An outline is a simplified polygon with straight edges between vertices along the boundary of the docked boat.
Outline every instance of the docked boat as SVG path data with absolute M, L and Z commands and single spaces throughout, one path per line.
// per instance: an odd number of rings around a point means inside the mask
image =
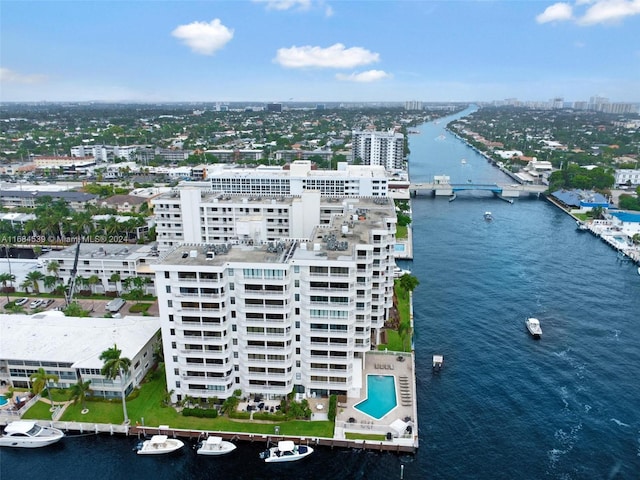
M 291 441 L 279 441 L 277 446 L 269 448 L 266 450 L 260 453 L 260 458 L 264 460 L 267 463 L 285 462 L 298 461 L 313 453 L 313 448 L 305 445 L 298 445 Z
M 25 448 L 34 448 L 46 446 L 56 443 L 64 437 L 64 433 L 60 430 L 52 427 L 47 427 L 39 425 L 34 421 L 28 420 L 20 420 L 9 423 L 5 428 L 3 433 L 0 437 L 0 446 L 18 447 Z
M 411 271 L 409 270 L 399 268 L 401 267 L 396 266 L 395 268 L 394 266 L 394 278 L 399 278 L 406 274 L 409 275 L 411 275 Z
M 537 339 L 541 338 L 542 332 L 542 331 L 539 320 L 536 318 L 531 317 L 526 319 L 526 326 L 530 334 L 536 339 Z
M 209 436 L 206 440 L 199 442 L 197 450 L 197 454 L 202 455 L 211 455 L 211 456 L 228 454 L 229 453 L 236 449 L 236 445 L 217 436 Z
M 491 212 L 490 211 L 486 211 L 483 216 L 485 220 L 489 221 L 493 220 L 493 217 Z
M 576 221 L 577 227 L 577 229 L 580 231 L 586 231 L 589 229 L 589 225 L 582 221 L 578 220 Z
M 143 441 L 137 448 L 137 454 L 142 455 L 155 455 L 172 453 L 178 450 L 184 446 L 184 444 L 181 440 L 169 438 L 167 435 L 154 435 L 148 440 Z

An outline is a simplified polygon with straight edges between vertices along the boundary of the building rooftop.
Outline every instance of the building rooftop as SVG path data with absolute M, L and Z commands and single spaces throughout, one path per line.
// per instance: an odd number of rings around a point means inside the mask
M 0 355 L 3 359 L 73 363 L 74 368 L 102 368 L 104 362 L 99 359 L 100 354 L 115 344 L 122 352 L 122 356 L 132 359 L 160 329 L 160 318 L 145 316 L 127 316 L 123 318 L 99 318 L 89 317 L 85 318 L 67 317 L 60 311 L 47 311 L 32 315 L 0 314 Z
M 150 256 L 154 256 L 155 252 L 154 248 L 155 244 L 124 244 L 102 243 L 81 243 L 79 258 L 84 259 L 92 258 L 110 260 L 110 259 L 121 260 L 136 260 L 139 258 L 145 258 Z M 48 252 L 40 257 L 42 260 L 63 259 L 75 260 L 77 244 L 61 250 Z M 98 238 L 103 235 L 99 234 Z

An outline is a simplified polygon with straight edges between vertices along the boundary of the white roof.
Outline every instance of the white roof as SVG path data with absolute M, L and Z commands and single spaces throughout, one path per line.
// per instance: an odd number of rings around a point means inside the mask
M 289 440 L 284 440 L 286 441 L 279 441 L 278 444 L 278 450 L 283 451 L 290 451 L 294 450 L 295 446 L 294 442 Z
M 23 420 L 15 421 L 8 424 L 5 429 L 5 433 L 20 433 L 24 434 L 33 428 L 36 423 L 35 421 Z
M 133 359 L 160 329 L 160 321 L 159 317 L 127 316 L 121 319 L 113 318 L 88 318 L 67 317 L 60 311 L 48 311 L 32 315 L 0 314 L 0 359 L 43 361 L 53 361 L 71 363 L 74 368 L 102 368 L 103 362 L 99 358 L 102 352 L 116 345 L 122 352 L 122 356 Z
M 168 436 L 166 435 L 154 435 L 150 440 L 150 444 L 163 444 L 167 442 L 168 438 Z
M 398 435 L 402 435 L 405 432 L 408 425 L 407 423 L 400 419 L 396 419 L 390 424 L 390 428 L 392 429 L 398 433 Z

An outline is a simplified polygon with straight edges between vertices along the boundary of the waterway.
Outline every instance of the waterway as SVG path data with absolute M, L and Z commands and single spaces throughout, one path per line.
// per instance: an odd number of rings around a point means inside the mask
M 182 479 L 228 478 L 239 479 L 400 479 L 555 479 L 638 479 L 640 470 L 640 328 L 640 277 L 631 263 L 619 261 L 614 251 L 592 235 L 576 231 L 574 220 L 541 198 L 523 198 L 509 204 L 484 193 L 463 192 L 452 203 L 445 198 L 420 197 L 413 200 L 414 260 L 401 265 L 412 270 L 420 282 L 414 297 L 420 449 L 415 456 L 321 448 L 299 464 L 264 465 L 257 457 L 264 444 L 242 444 L 228 457 L 202 459 L 189 449 L 175 456 L 142 459 L 134 454 L 135 438 L 90 435 L 66 440 L 51 448 L 28 451 L 0 449 L 0 478 L 23 476 L 57 479 L 102 479 L 125 478 Z M 429 181 L 433 175 L 448 174 L 454 182 L 511 182 L 483 158 L 444 130 L 446 119 L 416 127 L 421 133 L 410 137 L 412 181 Z M 544 337 L 536 342 L 527 333 L 523 322 L 528 315 L 540 318 Z M 431 355 L 444 354 L 443 372 L 431 375 Z M 482 218 L 485 211 L 492 211 L 495 220 L 488 222 Z

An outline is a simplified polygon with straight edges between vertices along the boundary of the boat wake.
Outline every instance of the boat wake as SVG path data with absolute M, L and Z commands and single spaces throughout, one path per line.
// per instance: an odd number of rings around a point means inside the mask
M 630 425 L 620 421 L 618 419 L 612 418 L 609 420 L 615 423 L 619 426 L 624 427 L 630 427 Z

